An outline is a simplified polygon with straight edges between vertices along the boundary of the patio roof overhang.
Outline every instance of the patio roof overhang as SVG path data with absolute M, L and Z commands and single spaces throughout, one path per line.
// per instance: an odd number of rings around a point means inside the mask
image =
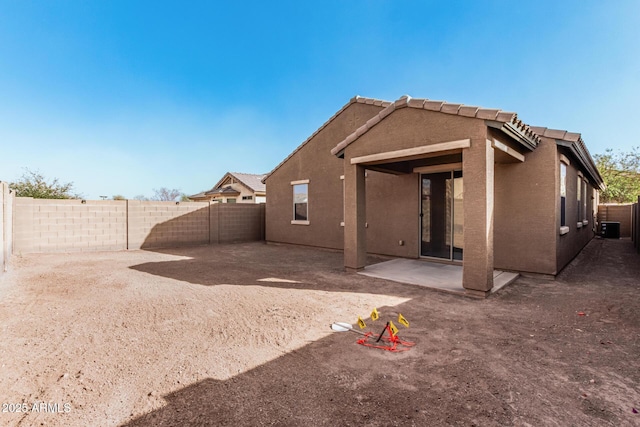
M 404 96 L 389 105 L 344 139 L 331 150 L 332 154 L 340 158 L 344 158 L 345 149 L 368 131 L 382 122 L 396 110 L 404 108 L 410 108 L 484 120 L 486 126 L 497 130 L 505 134 L 525 150 L 532 151 L 536 148 L 540 141 L 539 136 L 527 125 L 520 120 L 515 113 L 458 104 L 453 104 L 440 101 L 434 101 L 426 99 L 413 99 L 408 96 Z M 386 160 L 391 160 L 395 156 L 398 161 L 406 161 L 433 156 L 428 147 L 424 146 L 408 150 L 419 150 L 413 153 L 408 151 L 403 153 L 390 152 L 374 154 L 370 156 L 386 156 L 390 159 L 377 159 L 372 157 L 364 160 L 359 164 L 373 165 L 382 163 Z M 497 144 L 496 148 L 519 161 L 524 161 L 524 156 L 516 150 L 507 147 L 503 144 Z M 435 151 L 446 151 L 445 147 L 434 147 Z M 464 147 L 454 147 L 450 150 L 461 150 L 470 146 Z M 432 146 L 439 146 L 459 141 L 452 141 Z M 419 149 L 425 150 L 420 153 Z

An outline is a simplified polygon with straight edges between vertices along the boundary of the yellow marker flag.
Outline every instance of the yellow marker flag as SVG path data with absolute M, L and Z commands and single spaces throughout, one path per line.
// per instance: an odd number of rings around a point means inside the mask
M 408 328 L 409 326 L 409 321 L 403 316 L 399 312 L 398 317 L 398 322 Z
M 360 316 L 358 316 L 358 320 L 357 322 L 360 329 L 364 329 L 366 326 L 365 322 L 363 320 Z
M 397 335 L 398 331 L 397 327 L 394 325 L 392 321 L 389 321 L 389 327 L 393 336 Z
M 372 321 L 374 321 L 378 320 L 379 316 L 379 314 L 376 308 L 375 307 L 371 313 L 371 317 L 370 315 Z

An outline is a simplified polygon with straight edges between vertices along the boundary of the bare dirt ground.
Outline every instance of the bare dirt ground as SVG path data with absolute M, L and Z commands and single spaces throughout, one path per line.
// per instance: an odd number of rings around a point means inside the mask
M 0 425 L 34 426 L 337 425 L 640 426 L 640 383 L 640 256 L 634 253 L 629 241 L 596 240 L 555 280 L 523 278 L 486 300 L 475 300 L 343 272 L 341 253 L 256 243 L 163 250 L 88 254 L 14 256 L 11 271 L 0 278 L 0 404 Z M 328 325 L 335 320 L 354 323 L 360 314 L 375 333 L 400 311 L 411 323 L 408 329 L 400 326 L 400 336 L 417 344 L 406 353 L 393 353 L 356 345 L 357 334 L 332 332 Z M 372 323 L 368 316 L 374 306 L 381 312 L 381 319 Z

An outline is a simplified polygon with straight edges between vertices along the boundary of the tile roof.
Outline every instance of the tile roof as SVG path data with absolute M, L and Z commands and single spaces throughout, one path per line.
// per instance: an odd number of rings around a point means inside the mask
M 207 197 L 206 192 L 202 192 L 198 193 L 187 197 L 190 199 L 204 198 Z
M 266 185 L 261 180 L 266 176 L 263 174 L 252 174 L 244 173 L 230 172 L 227 174 L 231 175 L 247 187 L 256 192 L 266 192 Z
M 227 172 L 217 184 L 208 191 L 204 191 L 188 197 L 192 199 L 199 198 L 204 198 L 216 194 L 220 194 L 233 192 L 237 193 L 237 191 L 225 186 L 223 189 L 221 187 L 226 178 L 230 176 L 251 190 L 256 193 L 266 193 L 266 186 L 262 181 L 265 175 L 263 174 L 254 174 L 231 172 Z
M 475 118 L 509 124 L 525 136 L 536 144 L 540 141 L 538 135 L 526 124 L 519 119 L 516 113 L 503 111 L 499 109 L 490 109 L 474 106 L 470 106 L 426 99 L 412 98 L 406 95 L 389 104 L 375 116 L 370 119 L 362 126 L 337 145 L 331 151 L 332 154 L 336 155 L 358 138 L 394 111 L 403 108 L 413 108 L 439 112 L 466 117 Z
M 555 139 L 557 144 L 569 148 L 578 161 L 589 174 L 593 180 L 603 191 L 605 188 L 604 181 L 597 168 L 593 160 L 580 133 L 569 132 L 564 130 L 551 129 L 546 127 L 542 127 L 532 126 L 531 129 L 540 136 Z
M 229 186 L 227 186 L 223 188 L 216 188 L 209 191 L 205 192 L 206 195 L 230 194 L 232 194 L 237 195 L 241 193 Z
M 263 182 L 273 173 L 278 169 L 296 153 L 303 147 L 321 131 L 327 126 L 338 116 L 351 105 L 355 103 L 359 103 L 383 107 L 387 107 L 392 104 L 391 102 L 372 98 L 361 97 L 356 95 L 356 96 L 352 98 L 339 110 L 332 116 L 301 144 L 294 150 L 270 172 L 264 176 L 262 180 Z

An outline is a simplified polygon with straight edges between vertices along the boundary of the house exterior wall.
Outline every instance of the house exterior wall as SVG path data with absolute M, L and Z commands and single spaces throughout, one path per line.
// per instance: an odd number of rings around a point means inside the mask
M 347 107 L 323 128 L 266 179 L 268 195 L 266 203 L 266 241 L 288 243 L 338 249 L 342 249 L 344 244 L 343 231 L 343 180 L 339 178 L 344 174 L 343 161 L 330 153 L 331 149 L 382 109 L 382 107 L 358 103 L 353 103 Z M 291 181 L 309 179 L 308 192 L 309 225 L 290 224 L 293 217 L 293 193 Z
M 365 183 L 366 190 L 367 252 L 386 255 L 413 258 L 418 258 L 420 253 L 420 174 L 397 175 L 368 171 Z M 486 141 L 486 127 L 483 121 L 469 118 L 410 108 L 403 108 L 386 117 L 383 124 L 374 127 L 346 148 L 344 160 L 346 166 L 352 158 L 370 154 L 435 144 L 479 136 L 482 141 Z M 394 135 L 391 141 L 388 135 Z M 404 245 L 398 243 L 403 239 Z
M 351 158 L 461 140 L 470 140 L 470 147 L 461 150 L 464 184 L 464 263 L 467 274 L 465 288 L 485 292 L 492 286 L 492 268 L 552 275 L 557 274 L 592 238 L 597 206 L 592 196 L 597 195 L 593 182 L 587 182 L 586 211 L 579 227 L 577 215 L 577 184 L 579 163 L 568 150 L 558 145 L 554 139 L 542 137 L 536 150 L 529 151 L 500 131 L 488 127 L 484 120 L 414 108 L 397 108 L 380 124 L 370 128 L 344 149 L 344 160 L 331 155 L 329 151 L 382 108 L 369 105 L 351 104 L 272 173 L 267 179 L 270 197 L 266 207 L 266 241 L 345 249 L 345 231 L 340 222 L 351 224 L 348 246 L 358 256 L 345 255 L 345 265 L 350 268 L 361 268 L 362 258 L 354 248 L 362 249 L 362 235 L 366 236 L 366 252 L 378 254 L 412 258 L 420 257 L 420 173 L 390 174 L 367 169 L 364 179 L 365 205 L 361 203 L 362 170 L 377 165 L 351 164 Z M 293 194 L 291 181 L 308 180 L 309 225 L 292 225 Z M 560 236 L 560 155 L 570 158 L 566 179 L 566 215 L 569 232 Z M 525 156 L 525 162 L 516 161 L 490 144 L 494 139 Z M 349 198 L 344 193 L 347 182 L 340 179 L 341 175 L 349 178 Z M 360 217 L 365 217 L 365 229 L 360 231 Z M 588 177 L 587 171 L 581 171 L 582 178 Z M 471 283 L 482 282 L 476 289 Z
M 353 143 L 347 147 L 346 152 L 349 158 L 375 153 L 386 152 L 400 149 L 411 148 L 470 138 L 486 139 L 486 126 L 482 120 L 420 109 L 410 108 L 403 108 L 395 111 L 384 119 L 383 124 L 375 126 Z M 393 134 L 393 140 L 389 139 L 389 134 Z
M 594 236 L 594 215 L 596 211 L 596 207 L 592 198 L 593 190 L 593 183 L 589 182 L 587 186 L 587 212 L 588 224 L 578 225 L 577 186 L 577 182 L 579 167 L 577 160 L 572 157 L 570 152 L 562 147 L 558 147 L 556 155 L 556 178 L 557 182 L 556 193 L 556 274 L 560 272 L 580 251 Z M 561 156 L 565 156 L 570 161 L 570 165 L 567 165 L 566 186 L 566 224 L 569 228 L 569 232 L 563 235 L 559 234 L 560 226 L 560 168 Z
M 366 204 L 366 220 L 367 252 L 372 253 L 411 258 L 417 258 L 419 254 L 419 225 L 420 183 L 419 174 L 395 175 L 372 171 L 367 171 L 367 176 L 365 180 Z M 403 246 L 398 242 L 403 241 Z
M 556 207 L 557 181 L 557 151 L 555 141 L 543 140 L 534 151 L 525 153 L 525 161 L 514 163 L 495 163 L 494 265 L 496 269 L 538 273 L 552 275 L 556 273 L 556 238 L 558 231 L 556 224 L 557 211 Z M 505 138 L 491 130 L 488 137 L 497 139 L 506 144 Z

